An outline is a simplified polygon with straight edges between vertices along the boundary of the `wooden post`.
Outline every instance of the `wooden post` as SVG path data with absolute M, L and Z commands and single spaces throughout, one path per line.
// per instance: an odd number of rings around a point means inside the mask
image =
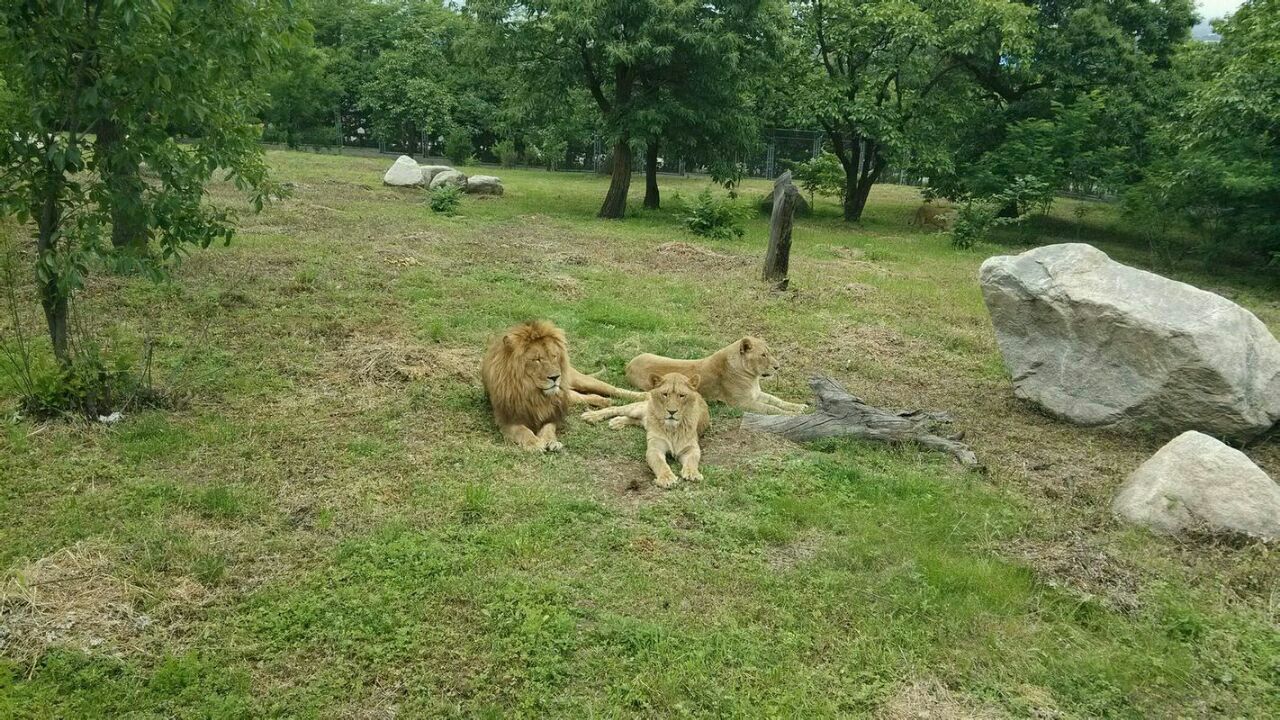
M 788 285 L 789 254 L 791 246 L 793 217 L 799 192 L 791 180 L 791 172 L 787 171 L 776 180 L 773 191 L 773 203 L 771 215 L 769 243 L 763 269 L 763 280 L 776 283 L 777 290 L 785 290 Z

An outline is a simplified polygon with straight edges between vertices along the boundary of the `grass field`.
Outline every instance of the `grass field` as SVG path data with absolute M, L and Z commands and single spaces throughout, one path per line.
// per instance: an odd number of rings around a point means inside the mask
M 714 243 L 685 234 L 674 209 L 638 213 L 619 223 L 593 218 L 607 183 L 598 176 L 504 170 L 505 198 L 465 199 L 458 217 L 431 214 L 423 192 L 382 187 L 379 177 L 392 160 L 271 152 L 278 180 L 294 183 L 294 196 L 245 221 L 234 244 L 189 256 L 166 284 L 98 273 L 80 306 L 89 329 L 120 328 L 110 347 L 130 348 L 154 337 L 157 382 L 183 396 L 178 410 L 132 413 L 119 425 L 9 420 L 0 439 L 0 566 L 6 568 L 0 611 L 0 718 L 413 717 L 1275 717 L 1280 703 L 1280 559 L 1264 546 L 1161 539 L 1118 525 L 1106 511 L 1111 492 L 1161 442 L 1067 426 L 1013 399 L 975 279 L 980 260 L 1023 243 L 1087 239 L 1140 266 L 1148 254 L 1120 241 L 1113 212 L 1100 208 L 1077 228 L 1067 202 L 1021 237 L 963 253 L 905 223 L 918 198 L 913 188 L 877 187 L 863 225 L 845 226 L 829 201 L 796 227 L 791 292 L 774 294 L 757 281 L 768 225 L 753 214 L 744 240 Z M 738 412 L 714 406 L 701 483 L 656 491 L 643 461 L 643 434 L 570 422 L 563 455 L 529 456 L 505 445 L 493 426 L 474 371 L 487 339 L 511 323 L 541 315 L 567 329 L 576 365 L 620 384 L 623 364 L 638 351 L 700 356 L 750 332 L 767 338 L 786 364 L 770 391 L 789 400 L 807 400 L 806 376 L 826 371 L 875 405 L 951 410 L 989 472 L 965 472 L 941 456 L 850 441 L 796 447 L 738 430 Z M 1262 281 L 1174 273 L 1229 295 L 1280 331 L 1280 303 Z M 702 189 L 699 179 L 663 179 L 667 208 Z M 1274 440 L 1248 451 L 1274 477 L 1280 477 L 1280 450 Z M 754 199 L 767 185 L 751 182 L 743 195 Z

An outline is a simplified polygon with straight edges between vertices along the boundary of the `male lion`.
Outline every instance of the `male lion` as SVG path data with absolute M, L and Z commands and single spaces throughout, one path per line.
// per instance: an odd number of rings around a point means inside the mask
M 707 404 L 697 390 L 700 378 L 696 374 L 688 377 L 679 373 L 669 373 L 663 376 L 654 375 L 649 381 L 651 388 L 646 401 L 598 410 L 584 412 L 582 418 L 593 423 L 608 418 L 610 427 L 620 428 L 632 425 L 641 425 L 646 429 L 647 441 L 646 459 L 655 476 L 655 482 L 659 487 L 668 488 L 677 483 L 678 479 L 668 466 L 667 455 L 677 459 L 682 463 L 679 477 L 689 481 L 699 481 L 703 478 L 698 467 L 701 456 L 699 438 L 709 426 L 710 420 Z
M 618 388 L 579 372 L 570 365 L 564 332 L 547 321 L 532 321 L 512 327 L 489 347 L 481 363 L 482 381 L 493 410 L 495 420 L 505 437 L 524 449 L 532 451 L 560 451 L 564 446 L 556 438 L 556 429 L 562 425 L 569 403 L 582 402 L 595 406 L 607 406 L 611 401 L 606 396 L 632 399 L 642 398 L 643 394 Z
M 796 414 L 804 411 L 806 406 L 785 401 L 763 391 L 760 387 L 760 379 L 773 376 L 780 367 L 766 343 L 758 338 L 747 336 L 705 358 L 694 360 L 678 360 L 646 353 L 632 359 L 625 370 L 629 382 L 643 389 L 653 388 L 652 378 L 664 376 L 669 373 L 680 373 L 691 377 L 695 375 L 701 377 L 700 392 L 709 401 L 717 400 L 741 409 L 766 414 Z
M 917 209 L 909 223 L 910 225 L 931 226 L 940 230 L 947 230 L 949 222 L 952 218 L 951 208 L 937 207 L 926 201 Z

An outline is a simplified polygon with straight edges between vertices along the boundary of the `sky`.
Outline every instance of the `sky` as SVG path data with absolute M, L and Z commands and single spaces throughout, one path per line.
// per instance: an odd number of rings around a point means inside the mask
M 1242 0 L 1198 0 L 1197 5 L 1201 15 L 1206 19 L 1211 19 L 1221 17 L 1232 12 L 1242 4 Z

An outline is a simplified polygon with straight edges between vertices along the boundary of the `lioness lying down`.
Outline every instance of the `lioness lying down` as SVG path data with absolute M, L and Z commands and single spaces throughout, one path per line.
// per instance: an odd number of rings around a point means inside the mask
M 773 376 L 780 367 L 766 343 L 761 339 L 747 336 L 707 357 L 697 360 L 679 360 L 646 353 L 632 359 L 626 369 L 626 377 L 630 383 L 643 389 L 653 388 L 653 377 L 662 377 L 670 373 L 680 373 L 689 377 L 700 376 L 700 393 L 709 401 L 720 401 L 743 410 L 767 414 L 797 414 L 806 410 L 804 405 L 788 402 L 762 391 L 759 380 Z
M 710 419 L 706 403 L 697 390 L 700 378 L 696 374 L 690 377 L 677 373 L 670 373 L 663 376 L 656 375 L 649 379 L 650 390 L 646 401 L 584 412 L 582 418 L 593 423 L 609 418 L 611 427 L 620 428 L 632 425 L 641 425 L 646 429 L 647 441 L 646 459 L 655 476 L 655 484 L 666 489 L 679 481 L 668 465 L 667 456 L 672 456 L 681 462 L 680 477 L 691 482 L 703 479 L 698 467 L 701 455 L 699 439 L 709 425 Z
M 570 364 L 564 332 L 547 321 L 532 321 L 512 327 L 489 347 L 481 363 L 482 381 L 493 410 L 495 420 L 504 436 L 512 442 L 529 451 L 557 451 L 564 448 L 555 435 L 558 427 L 562 427 L 569 403 L 579 402 L 598 407 L 610 405 L 609 397 L 636 399 L 645 397 L 642 393 L 617 388 L 574 369 Z

